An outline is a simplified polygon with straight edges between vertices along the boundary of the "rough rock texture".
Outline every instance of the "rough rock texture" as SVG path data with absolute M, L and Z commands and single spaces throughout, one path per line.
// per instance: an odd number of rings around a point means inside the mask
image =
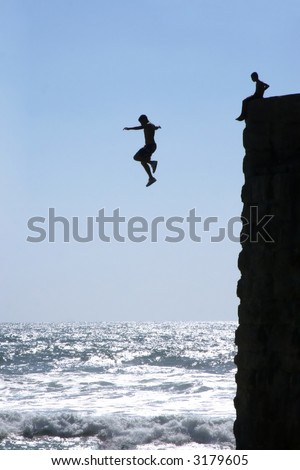
M 245 184 L 242 189 L 243 210 L 242 215 L 244 224 L 241 234 L 241 251 L 238 263 L 241 275 L 237 290 L 240 299 L 238 328 L 236 332 L 237 355 L 235 359 L 238 370 L 236 375 L 237 389 L 235 404 L 237 415 L 234 427 L 237 449 L 300 449 L 300 94 L 254 100 L 249 103 L 243 139 L 246 155 L 244 159 Z M 273 214 L 274 218 L 262 217 Z

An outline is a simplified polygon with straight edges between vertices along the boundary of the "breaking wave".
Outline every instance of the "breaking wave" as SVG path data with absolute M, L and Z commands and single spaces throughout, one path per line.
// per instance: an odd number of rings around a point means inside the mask
M 0 449 L 17 449 L 26 442 L 31 441 L 31 446 L 35 442 L 35 448 L 39 448 L 39 438 L 51 437 L 66 440 L 76 438 L 83 439 L 94 437 L 94 445 L 98 450 L 105 449 L 109 450 L 130 449 L 136 449 L 149 444 L 154 448 L 169 446 L 177 447 L 192 444 L 202 444 L 216 446 L 223 448 L 234 448 L 233 423 L 232 419 L 207 419 L 197 416 L 159 416 L 153 417 L 123 416 L 116 414 L 104 416 L 86 416 L 72 412 L 42 413 L 29 413 L 8 412 L 0 414 Z

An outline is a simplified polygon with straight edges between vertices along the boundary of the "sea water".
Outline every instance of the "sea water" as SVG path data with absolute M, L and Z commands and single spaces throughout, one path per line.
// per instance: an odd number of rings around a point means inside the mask
M 149 322 L 145 323 L 122 322 L 118 323 L 86 323 L 0 324 L 0 449 L 99 449 L 115 450 L 122 449 L 160 449 L 202 447 L 225 449 L 234 448 L 233 424 L 235 417 L 233 401 L 236 392 L 234 356 L 235 352 L 234 335 L 237 325 L 233 322 Z

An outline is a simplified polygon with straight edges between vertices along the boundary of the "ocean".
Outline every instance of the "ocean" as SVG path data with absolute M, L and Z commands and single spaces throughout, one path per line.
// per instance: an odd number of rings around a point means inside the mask
M 233 322 L 151 322 L 141 323 L 129 322 L 107 323 L 50 323 L 32 324 L 2 323 L 0 330 L 0 450 L 67 450 L 174 449 L 200 448 L 235 449 L 235 442 L 233 432 L 235 413 L 233 402 L 236 393 L 234 357 L 236 353 L 234 342 L 234 335 L 237 325 Z

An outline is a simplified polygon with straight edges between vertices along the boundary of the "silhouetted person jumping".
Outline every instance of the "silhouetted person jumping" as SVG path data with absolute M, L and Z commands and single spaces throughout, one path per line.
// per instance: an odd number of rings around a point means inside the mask
M 252 95 L 244 99 L 242 105 L 242 110 L 240 116 L 235 120 L 242 121 L 246 118 L 247 106 L 249 101 L 256 99 L 263 98 L 263 97 L 265 90 L 269 88 L 269 85 L 259 80 L 259 78 L 257 72 L 253 72 L 251 75 L 251 79 L 255 82 L 256 82 L 256 86 L 255 93 Z
M 149 121 L 147 115 L 141 115 L 138 119 L 141 125 L 133 127 L 126 127 L 122 130 L 144 130 L 145 142 L 145 146 L 140 149 L 134 156 L 134 160 L 141 162 L 141 163 L 149 177 L 148 183 L 146 185 L 147 187 L 156 182 L 156 180 L 151 172 L 155 173 L 157 166 L 158 161 L 151 161 L 151 156 L 155 151 L 157 147 L 154 139 L 155 131 L 161 128 L 161 126 L 156 126 Z

